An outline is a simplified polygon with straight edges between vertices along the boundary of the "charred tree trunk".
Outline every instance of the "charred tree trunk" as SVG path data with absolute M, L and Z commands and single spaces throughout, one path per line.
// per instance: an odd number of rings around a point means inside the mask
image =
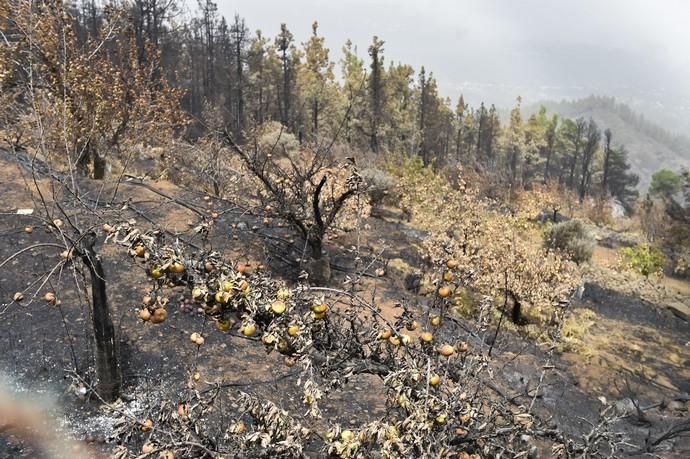
M 517 301 L 515 301 L 513 305 L 512 312 L 512 323 L 520 325 L 524 322 L 523 321 L 521 313 L 521 304 Z
M 107 167 L 107 162 L 106 157 L 101 155 L 97 153 L 93 153 L 93 179 L 101 180 L 105 178 Z
M 513 146 L 512 149 L 510 164 L 511 176 L 511 187 L 514 187 L 516 184 L 517 176 L 518 154 L 517 147 Z
M 318 260 L 318 259 L 322 258 L 323 252 L 323 236 L 317 234 L 308 236 L 307 243 L 308 244 L 310 253 L 310 257 L 314 260 Z
M 91 176 L 95 179 L 101 179 L 105 178 L 107 166 L 107 160 L 105 156 L 101 156 L 92 145 L 91 142 L 87 142 L 82 148 L 79 144 L 77 147 L 82 149 L 80 155 L 76 161 L 76 168 L 79 173 L 85 176 L 89 176 L 89 166 L 91 166 Z
M 84 237 L 81 256 L 83 262 L 89 270 L 92 290 L 92 315 L 96 354 L 95 359 L 98 382 L 97 389 L 100 396 L 107 401 L 114 401 L 120 394 L 122 379 L 115 333 L 107 301 L 105 273 L 100 259 L 94 249 L 96 234 L 92 232 Z
M 83 144 L 80 141 L 76 146 L 77 151 L 79 151 L 79 155 L 76 160 L 76 168 L 79 173 L 85 176 L 88 176 L 89 164 L 91 161 L 91 147 L 90 142 Z
M 549 178 L 549 174 L 551 159 L 553 152 L 552 148 L 548 147 L 547 146 L 546 159 L 544 173 L 544 183 L 547 183 Z
M 312 125 L 313 138 L 316 139 L 318 136 L 318 120 L 319 112 L 318 99 L 314 99 L 313 104 L 312 116 L 313 120 Z
M 514 324 L 519 325 L 524 325 L 526 322 L 522 316 L 522 306 L 516 295 L 512 290 L 508 290 L 507 298 L 508 300 L 507 304 L 511 306 L 511 320 Z
M 608 192 L 608 181 L 610 169 L 611 146 L 612 134 L 610 129 L 606 129 L 604 133 L 605 137 L 605 146 L 604 151 L 605 151 L 603 171 L 602 188 L 602 196 L 606 196 Z
M 323 253 L 322 246 L 323 236 L 316 235 L 313 237 L 309 237 L 307 241 L 309 248 L 310 258 L 305 267 L 308 274 L 310 283 L 317 285 L 327 285 L 331 279 L 330 258 L 328 255 Z

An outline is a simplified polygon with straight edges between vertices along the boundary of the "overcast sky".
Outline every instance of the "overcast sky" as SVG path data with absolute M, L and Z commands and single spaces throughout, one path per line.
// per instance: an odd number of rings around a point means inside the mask
M 332 57 L 337 60 L 343 43 L 350 37 L 358 46 L 362 57 L 374 34 L 385 40 L 386 61 L 403 61 L 417 68 L 422 65 L 435 73 L 443 94 L 455 99 L 462 92 L 475 104 L 481 99 L 509 106 L 518 94 L 530 102 L 543 98 L 579 97 L 593 93 L 614 95 L 624 100 L 645 100 L 650 103 L 669 105 L 682 112 L 690 101 L 690 1 L 678 0 L 447 0 L 426 1 L 404 0 L 254 0 L 250 1 L 218 0 L 220 13 L 230 18 L 237 12 L 245 19 L 250 30 L 261 29 L 266 35 L 274 36 L 285 21 L 299 43 L 308 38 L 313 20 L 318 20 Z

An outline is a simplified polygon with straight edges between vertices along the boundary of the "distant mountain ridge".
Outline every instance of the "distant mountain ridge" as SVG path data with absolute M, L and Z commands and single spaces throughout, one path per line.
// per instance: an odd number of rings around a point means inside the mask
M 623 144 L 629 152 L 629 160 L 633 171 L 641 176 L 639 187 L 643 192 L 647 190 L 653 173 L 660 168 L 676 170 L 683 168 L 690 168 L 690 137 L 675 134 L 648 120 L 643 115 L 636 112 L 627 105 L 616 101 L 614 97 L 598 96 L 591 96 L 586 98 L 570 101 L 546 101 L 529 106 L 525 111 L 529 114 L 536 113 L 542 105 L 551 113 L 556 113 L 563 117 L 572 118 L 593 118 L 602 130 L 607 128 L 612 131 L 614 144 Z

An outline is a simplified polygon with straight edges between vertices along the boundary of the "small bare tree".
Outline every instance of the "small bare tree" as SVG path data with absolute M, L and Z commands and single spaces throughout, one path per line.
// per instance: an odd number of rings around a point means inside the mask
M 292 147 L 289 141 L 289 134 L 284 133 L 282 126 L 276 131 L 270 131 L 254 141 L 251 151 L 246 150 L 237 144 L 226 130 L 223 134 L 226 143 L 241 159 L 254 178 L 258 180 L 261 189 L 259 197 L 264 207 L 274 215 L 287 221 L 292 228 L 299 233 L 308 249 L 307 255 L 310 260 L 307 267 L 311 280 L 317 283 L 326 282 L 330 277 L 329 256 L 324 253 L 323 242 L 328 230 L 332 228 L 348 200 L 359 194 L 362 181 L 353 160 L 348 160 L 346 165 L 337 165 L 329 149 Z M 350 174 L 343 174 L 344 170 Z

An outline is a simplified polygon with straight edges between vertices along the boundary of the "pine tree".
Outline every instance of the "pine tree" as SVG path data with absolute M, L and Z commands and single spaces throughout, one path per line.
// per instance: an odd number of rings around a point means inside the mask
M 461 95 L 458 100 L 455 110 L 455 125 L 456 129 L 455 146 L 455 153 L 456 161 L 460 161 L 463 151 L 464 142 L 465 124 L 464 120 L 466 111 L 468 107 L 465 103 L 463 94 Z
M 487 114 L 487 115 L 482 135 L 483 137 L 482 144 L 483 152 L 483 156 L 487 165 L 493 168 L 496 162 L 495 151 L 496 140 L 500 132 L 501 127 L 500 124 L 500 119 L 496 107 L 492 104 Z
M 370 147 L 372 151 L 379 152 L 380 148 L 380 139 L 383 122 L 383 109 L 385 102 L 385 73 L 383 61 L 383 46 L 385 42 L 374 36 L 368 51 L 371 60 L 370 67 L 371 71 L 368 80 L 369 106 L 369 125 Z
M 281 65 L 281 69 L 280 110 L 281 121 L 286 127 L 291 128 L 292 121 L 291 116 L 293 93 L 293 83 L 295 67 L 293 36 L 287 27 L 285 23 L 282 23 L 279 35 L 275 38 L 275 46 L 278 53 Z
M 516 105 L 511 111 L 509 124 L 505 132 L 504 139 L 504 147 L 508 161 L 511 187 L 516 187 L 518 176 L 518 171 L 520 167 L 522 152 L 523 154 L 524 145 L 521 109 L 521 97 L 518 97 Z
M 249 32 L 244 20 L 236 14 L 234 18 L 233 24 L 230 29 L 230 33 L 232 49 L 232 58 L 230 62 L 233 67 L 227 69 L 228 73 L 235 75 L 231 80 L 231 86 L 230 90 L 231 96 L 230 101 L 231 125 L 236 138 L 241 139 L 243 131 L 245 127 L 245 85 L 246 87 L 245 69 L 247 56 L 248 36 Z
M 367 142 L 359 142 L 359 139 L 364 138 L 364 126 L 366 115 L 366 95 L 365 91 L 366 75 L 363 60 L 357 56 L 356 48 L 354 48 L 351 41 L 347 40 L 346 44 L 342 48 L 343 55 L 340 61 L 342 82 L 342 90 L 344 94 L 345 111 L 344 115 L 343 128 L 344 139 L 348 144 L 356 146 L 360 148 L 366 148 Z
M 545 157 L 543 177 L 545 184 L 550 178 L 551 169 L 552 165 L 552 161 L 555 155 L 555 151 L 557 144 L 558 138 L 557 134 L 559 121 L 558 115 L 554 114 L 545 127 L 545 140 L 543 153 Z
M 609 148 L 607 172 L 606 177 L 606 189 L 609 194 L 619 200 L 628 210 L 632 209 L 634 201 L 638 198 L 639 194 L 637 187 L 639 180 L 639 176 L 630 171 L 631 166 L 628 161 L 628 154 L 624 146 L 618 146 Z
M 572 144 L 572 152 L 570 157 L 569 176 L 567 183 L 568 187 L 574 188 L 575 184 L 575 173 L 581 149 L 584 142 L 583 138 L 587 124 L 584 118 L 581 117 L 576 119 L 568 133 L 569 140 Z
M 329 58 L 329 50 L 324 45 L 325 39 L 318 35 L 318 22 L 313 22 L 312 27 L 312 35 L 308 41 L 303 44 L 304 64 L 300 66 L 298 74 L 298 84 L 300 96 L 303 100 L 303 106 L 307 108 L 309 112 L 304 118 L 309 120 L 308 134 L 313 140 L 319 136 L 320 119 L 324 117 L 323 112 L 329 110 L 329 102 L 333 102 L 337 95 L 334 87 L 335 83 L 333 69 L 334 65 Z M 331 122 L 335 117 L 331 115 Z
M 586 130 L 586 139 L 583 148 L 583 154 L 580 183 L 578 193 L 580 202 L 583 202 L 588 190 L 589 185 L 591 181 L 591 168 L 592 160 L 599 146 L 599 143 L 601 139 L 601 133 L 594 120 L 590 118 Z
M 415 103 L 414 79 L 414 70 L 410 65 L 399 63 L 390 65 L 387 71 L 386 86 L 387 101 L 385 110 L 390 131 L 386 142 L 386 148 L 390 151 L 400 151 L 405 152 L 409 155 L 416 153 L 417 131 L 416 123 L 417 115 L 417 107 Z

